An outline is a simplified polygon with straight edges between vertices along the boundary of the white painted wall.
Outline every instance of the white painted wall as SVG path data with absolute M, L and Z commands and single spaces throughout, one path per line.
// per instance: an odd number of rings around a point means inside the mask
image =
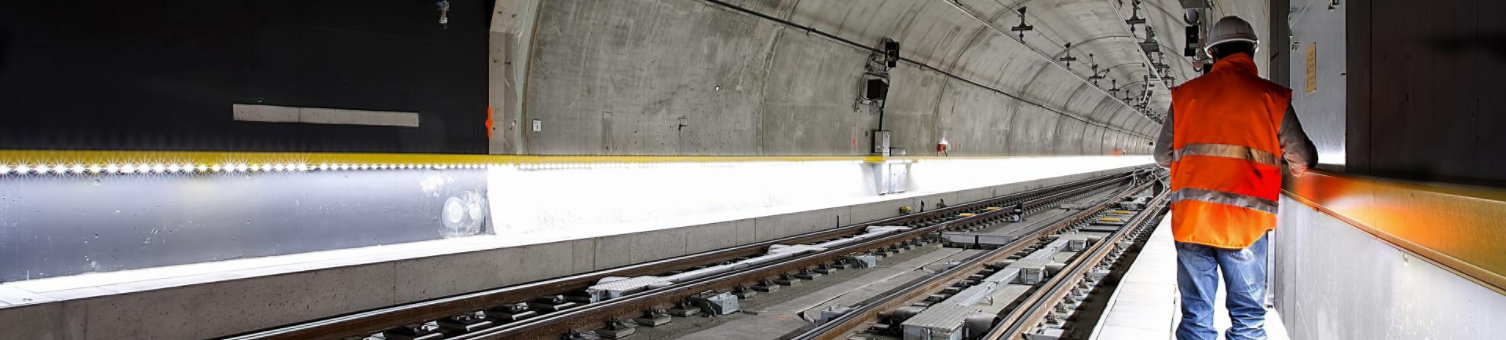
M 921 159 L 911 165 L 910 187 L 905 194 L 877 196 L 871 167 L 859 161 L 763 162 L 611 165 L 601 164 L 561 165 L 530 165 L 493 168 L 489 175 L 489 197 L 496 234 L 501 237 L 546 241 L 591 237 L 678 227 L 798 211 L 853 205 L 888 199 L 962 190 L 1146 164 L 1152 160 L 1145 156 L 1074 156 L 1066 157 L 1036 157 Z
M 1506 312 L 1506 296 L 1398 249 L 1388 243 L 1330 216 L 1283 196 L 1275 240 L 1275 286 L 1276 306 L 1294 339 L 1495 339 L 1506 333 L 1506 324 L 1499 321 Z

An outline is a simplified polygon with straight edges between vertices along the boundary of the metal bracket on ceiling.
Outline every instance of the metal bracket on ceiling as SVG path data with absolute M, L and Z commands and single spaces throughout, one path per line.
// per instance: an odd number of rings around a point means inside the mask
M 1011 31 L 1018 32 L 1020 41 L 1023 41 L 1024 33 L 1028 31 L 1033 31 L 1033 26 L 1027 24 L 1025 20 L 1025 15 L 1027 11 L 1027 7 L 1022 5 L 1017 11 L 1020 16 L 1020 24 L 1015 26 L 1011 27 Z
M 1130 25 L 1130 30 L 1132 33 L 1135 32 L 1135 25 L 1145 24 L 1147 21 L 1147 19 L 1139 16 L 1138 12 L 1141 2 L 1140 0 L 1134 0 L 1132 3 L 1132 17 L 1124 21 Z
M 1099 80 L 1105 78 L 1108 73 L 1108 70 L 1100 70 L 1100 65 L 1093 61 L 1094 55 L 1090 53 L 1089 58 L 1092 63 L 1090 67 L 1092 73 L 1089 78 L 1089 79 L 1095 86 L 1099 85 Z
M 1057 60 L 1065 62 L 1066 68 L 1071 69 L 1071 62 L 1078 60 L 1078 59 L 1070 54 L 1072 46 L 1072 42 L 1069 42 L 1064 45 L 1065 49 L 1063 53 L 1065 55 Z

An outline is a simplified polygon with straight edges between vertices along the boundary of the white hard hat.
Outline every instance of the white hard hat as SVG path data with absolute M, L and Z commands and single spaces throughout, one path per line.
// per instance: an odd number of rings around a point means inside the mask
M 1224 43 L 1229 42 L 1241 41 L 1253 43 L 1258 48 L 1259 44 L 1259 40 L 1252 26 L 1246 21 L 1235 16 L 1226 16 L 1214 24 L 1210 31 L 1207 45 L 1204 47 L 1206 53 L 1213 54 L 1210 50 L 1213 46 Z

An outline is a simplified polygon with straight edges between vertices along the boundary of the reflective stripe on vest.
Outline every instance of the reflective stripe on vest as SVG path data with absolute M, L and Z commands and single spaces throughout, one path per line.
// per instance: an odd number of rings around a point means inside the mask
M 1244 146 L 1224 144 L 1188 144 L 1179 149 L 1175 150 L 1172 160 L 1174 162 L 1185 156 L 1204 156 L 1234 158 L 1242 159 L 1273 166 L 1280 166 L 1280 161 L 1278 157 L 1272 153 Z
M 1274 214 L 1277 212 L 1277 202 L 1256 197 L 1212 190 L 1193 188 L 1183 188 L 1172 192 L 1170 199 L 1172 203 L 1189 200 L 1229 205 Z

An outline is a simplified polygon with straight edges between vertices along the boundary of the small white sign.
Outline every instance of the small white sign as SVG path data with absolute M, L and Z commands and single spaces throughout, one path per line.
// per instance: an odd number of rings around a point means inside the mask
M 532 120 L 532 131 L 537 132 L 541 131 L 542 129 L 542 124 L 541 120 L 535 119 L 536 120 Z

